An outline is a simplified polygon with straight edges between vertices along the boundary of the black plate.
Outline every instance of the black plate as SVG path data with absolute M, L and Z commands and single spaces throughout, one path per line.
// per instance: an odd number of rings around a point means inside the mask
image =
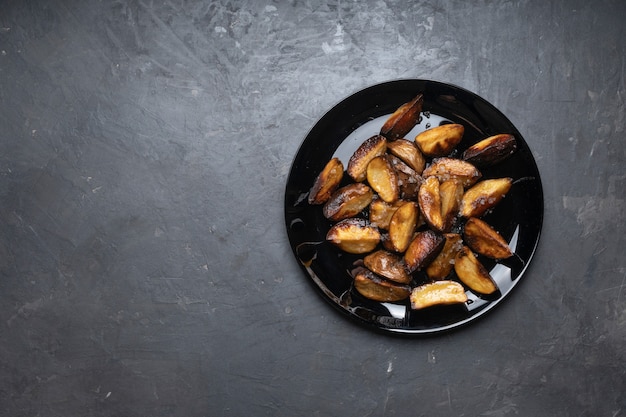
M 356 93 L 340 102 L 320 119 L 305 138 L 294 160 L 287 182 L 285 200 L 285 220 L 291 247 L 306 276 L 329 302 L 340 311 L 359 322 L 387 332 L 410 334 L 428 334 L 452 329 L 469 323 L 491 310 L 505 298 L 522 278 L 536 249 L 541 231 L 543 215 L 543 197 L 540 176 L 530 149 L 514 125 L 492 105 L 473 93 L 452 85 L 426 80 L 398 80 L 372 86 Z M 350 272 L 357 257 L 345 254 L 324 240 L 331 223 L 322 214 L 321 206 L 310 206 L 307 201 L 308 192 L 318 174 L 332 157 L 338 156 L 346 166 L 350 156 L 364 140 L 378 132 L 386 118 L 402 104 L 409 101 L 420 92 L 424 94 L 423 119 L 406 137 L 412 140 L 418 132 L 445 122 L 461 123 L 465 128 L 464 138 L 456 150 L 460 152 L 481 139 L 499 133 L 511 133 L 517 138 L 518 150 L 507 160 L 490 168 L 481 170 L 483 178 L 512 177 L 515 181 L 510 191 L 494 210 L 484 217 L 510 244 L 516 255 L 503 264 L 481 259 L 499 286 L 499 294 L 489 299 L 480 298 L 468 291 L 469 301 L 463 305 L 437 307 L 413 312 L 408 302 L 382 303 L 366 299 L 353 290 Z

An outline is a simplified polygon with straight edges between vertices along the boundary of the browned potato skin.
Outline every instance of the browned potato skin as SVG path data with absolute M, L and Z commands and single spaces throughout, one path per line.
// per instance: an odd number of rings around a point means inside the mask
M 401 257 L 386 250 L 380 250 L 370 253 L 364 257 L 364 265 L 370 270 L 376 274 L 395 282 L 403 284 L 408 284 L 411 280 L 410 275 L 406 272 L 404 263 Z
M 357 268 L 354 272 L 354 287 L 360 294 L 369 299 L 381 302 L 394 302 L 403 300 L 409 297 L 410 293 L 410 287 L 404 285 L 400 285 L 386 280 L 379 277 L 371 271 L 365 268 Z
M 370 252 L 375 249 L 379 243 L 381 238 L 380 233 L 377 228 L 367 224 L 363 219 L 354 218 L 350 218 L 341 221 L 332 226 L 326 235 L 326 239 L 333 244 L 346 252 L 353 254 L 361 254 Z
M 460 205 L 464 192 L 463 185 L 457 180 L 453 179 L 442 182 L 439 187 L 441 206 L 442 228 L 442 232 L 449 232 L 452 228 L 457 217 Z
M 387 147 L 389 152 L 400 159 L 418 174 L 422 173 L 426 164 L 426 160 L 417 146 L 411 141 L 404 139 L 399 139 L 387 143 Z
M 478 142 L 467 149 L 462 155 L 462 159 L 471 163 L 478 167 L 482 167 L 494 165 L 506 159 L 516 151 L 517 145 L 515 137 L 510 134 L 498 134 L 489 137 Z
M 461 216 L 465 218 L 476 217 L 480 217 L 488 210 L 494 207 L 503 199 L 510 189 L 512 185 L 512 179 L 507 177 L 506 178 L 490 179 L 484 180 L 479 182 L 464 192 L 459 211 Z
M 389 237 L 391 246 L 395 252 L 404 252 L 407 248 L 414 234 L 419 214 L 419 210 L 417 206 L 414 202 L 407 202 L 396 210 L 391 219 L 389 227 Z
M 387 147 L 387 141 L 385 137 L 380 135 L 376 135 L 365 140 L 353 154 L 348 162 L 347 171 L 348 175 L 356 182 L 361 182 L 366 179 L 367 167 L 370 161 L 376 157 L 385 154 Z
M 417 196 L 422 180 L 421 176 L 414 170 L 400 159 L 394 155 L 388 155 L 388 159 L 397 174 L 400 193 L 400 198 L 408 200 L 413 200 L 417 199 Z
M 424 180 L 418 192 L 418 202 L 420 210 L 427 224 L 438 231 L 443 231 L 443 220 L 441 212 L 441 207 L 440 186 L 439 181 L 435 176 L 429 177 Z
M 460 181 L 465 188 L 469 187 L 475 184 L 482 176 L 481 172 L 474 166 L 470 163 L 459 159 L 453 158 L 444 157 L 434 159 L 431 164 L 423 171 L 422 175 L 424 178 L 432 176 L 436 176 L 441 183 L 450 179 L 455 179 Z
M 370 204 L 369 213 L 369 219 L 372 225 L 374 225 L 383 230 L 388 230 L 391 219 L 396 210 L 406 202 L 405 200 L 399 200 L 390 204 L 379 198 L 374 198 Z
M 393 168 L 386 155 L 380 155 L 371 160 L 367 167 L 366 174 L 367 181 L 372 189 L 377 192 L 381 199 L 389 203 L 392 203 L 398 200 L 400 193 L 398 182 L 398 176 L 396 170 Z
M 480 254 L 496 260 L 510 258 L 513 253 L 505 240 L 499 233 L 483 220 L 476 218 L 469 218 L 465 224 L 463 234 L 465 243 L 474 251 Z
M 442 280 L 448 277 L 454 269 L 454 262 L 457 252 L 462 248 L 462 239 L 460 235 L 456 233 L 448 233 L 444 235 L 445 239 L 444 247 L 434 260 L 428 265 L 425 271 L 428 277 L 433 280 Z
M 344 167 L 342 162 L 337 158 L 332 158 L 325 166 L 315 180 L 308 197 L 309 204 L 316 205 L 323 204 L 328 200 L 339 185 L 343 177 Z
M 441 157 L 449 154 L 454 150 L 461 140 L 464 133 L 464 129 L 463 125 L 457 124 L 446 124 L 431 128 L 420 133 L 415 138 L 415 142 L 424 155 L 432 157 Z
M 422 285 L 414 288 L 411 292 L 410 297 L 410 301 L 412 309 L 417 310 L 439 305 L 447 305 L 467 302 L 468 298 L 462 285 L 456 281 L 446 280 L 442 280 Z
M 414 238 L 409 245 L 404 255 L 404 261 L 407 266 L 407 272 L 412 273 L 426 267 L 439 253 L 442 249 L 445 243 L 443 236 L 431 230 L 425 230 L 416 233 Z
M 370 187 L 362 183 L 353 183 L 337 189 L 323 207 L 323 215 L 330 220 L 337 221 L 355 216 L 370 204 L 373 198 L 374 194 Z
M 498 290 L 497 286 L 488 272 L 472 252 L 468 246 L 462 246 L 455 258 L 454 268 L 457 276 L 461 282 L 465 285 L 472 291 L 478 294 L 484 295 L 488 295 L 492 294 Z
M 419 122 L 423 104 L 423 94 L 420 93 L 413 99 L 409 102 L 403 104 L 390 115 L 381 128 L 380 134 L 391 141 L 402 138 L 414 128 Z

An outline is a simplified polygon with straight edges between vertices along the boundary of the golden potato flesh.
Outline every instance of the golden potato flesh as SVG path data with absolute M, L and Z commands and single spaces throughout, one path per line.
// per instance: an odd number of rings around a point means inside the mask
M 453 179 L 442 182 L 439 186 L 439 189 L 441 205 L 442 231 L 449 232 L 452 228 L 457 217 L 460 205 L 464 192 L 463 185 L 458 181 Z
M 372 201 L 374 194 L 370 187 L 362 183 L 353 183 L 337 189 L 323 207 L 323 215 L 330 220 L 337 221 L 355 216 L 365 209 Z
M 419 214 L 419 210 L 417 206 L 414 202 L 407 202 L 396 210 L 391 219 L 389 227 L 389 237 L 391 245 L 394 251 L 399 252 L 404 252 L 407 248 L 414 234 Z
M 426 267 L 439 253 L 443 248 L 445 241 L 443 236 L 431 230 L 425 230 L 416 233 L 404 254 L 404 261 L 407 267 L 407 272 L 412 273 Z
M 381 199 L 389 203 L 395 202 L 399 197 L 398 175 L 385 155 L 381 155 L 371 160 L 367 167 L 366 174 L 367 181 L 371 188 L 378 193 Z
M 437 305 L 447 305 L 467 302 L 468 298 L 462 285 L 456 281 L 446 280 L 442 280 L 422 285 L 414 288 L 411 292 L 410 297 L 411 308 L 417 310 Z
M 391 141 L 402 138 L 408 133 L 419 123 L 423 104 L 423 96 L 421 93 L 409 102 L 403 104 L 390 115 L 381 128 L 380 133 Z
M 388 230 L 391 219 L 396 210 L 407 201 L 399 200 L 391 204 L 387 203 L 383 200 L 376 197 L 371 203 L 369 209 L 369 219 L 372 225 L 374 225 L 383 230 Z
M 308 200 L 309 204 L 316 205 L 323 204 L 328 200 L 339 185 L 343 177 L 344 167 L 341 161 L 337 158 L 332 158 L 317 177 L 309 193 Z
M 444 156 L 450 154 L 460 142 L 464 133 L 464 129 L 463 125 L 457 124 L 444 124 L 424 131 L 418 134 L 415 138 L 415 142 L 424 155 L 434 157 Z
M 465 188 L 473 185 L 481 178 L 482 174 L 475 166 L 468 162 L 454 158 L 443 157 L 434 159 L 432 163 L 423 171 L 422 175 L 424 178 L 432 176 L 436 176 L 441 183 L 450 179 L 455 179 L 461 182 Z
M 517 145 L 515 137 L 510 134 L 497 134 L 482 140 L 473 145 L 463 152 L 462 159 L 479 167 L 490 166 L 498 163 L 506 159 L 516 151 Z
M 499 233 L 483 220 L 476 218 L 469 218 L 464 227 L 463 235 L 465 243 L 474 251 L 480 254 L 496 260 L 510 258 L 513 254 L 508 244 Z
M 405 139 L 399 139 L 387 143 L 387 147 L 389 152 L 400 159 L 418 174 L 421 174 L 425 167 L 426 161 L 420 150 L 418 148 L 413 142 Z
M 380 233 L 377 228 L 367 224 L 364 220 L 356 218 L 349 218 L 341 221 L 332 226 L 326 235 L 326 239 L 333 244 L 346 252 L 353 254 L 361 254 L 370 252 L 375 249 L 379 243 L 381 238 Z
M 401 257 L 386 250 L 380 250 L 370 253 L 364 257 L 364 265 L 370 270 L 376 274 L 395 282 L 403 284 L 408 284 L 412 278 L 410 276 L 406 271 L 404 263 Z
M 455 258 L 454 268 L 457 276 L 461 282 L 465 285 L 472 291 L 478 294 L 487 295 L 491 294 L 497 291 L 498 289 L 496 284 L 486 269 L 467 246 L 462 246 Z
M 463 244 L 461 236 L 456 233 L 448 233 L 444 235 L 445 239 L 445 243 L 441 251 L 427 267 L 425 271 L 428 277 L 433 280 L 442 280 L 449 276 L 453 270 L 456 255 L 461 248 Z
M 379 277 L 371 271 L 365 268 L 357 268 L 354 272 L 354 287 L 360 294 L 369 299 L 381 302 L 394 302 L 403 300 L 409 297 L 410 293 L 410 287 L 394 283 L 386 280 Z
M 465 192 L 461 201 L 459 212 L 462 217 L 466 218 L 482 216 L 486 211 L 494 207 L 503 199 L 510 189 L 512 185 L 512 178 L 499 178 L 497 179 L 488 179 L 479 182 L 467 190 Z
M 367 167 L 370 161 L 378 156 L 385 154 L 387 145 L 387 140 L 382 135 L 376 135 L 369 138 L 362 143 L 353 154 L 348 161 L 347 172 L 352 179 L 357 182 L 361 182 L 366 179 L 367 171 Z
M 427 224 L 437 231 L 443 231 L 443 220 L 441 212 L 440 183 L 438 179 L 433 176 L 425 179 L 420 187 L 418 194 L 418 202 L 420 210 Z

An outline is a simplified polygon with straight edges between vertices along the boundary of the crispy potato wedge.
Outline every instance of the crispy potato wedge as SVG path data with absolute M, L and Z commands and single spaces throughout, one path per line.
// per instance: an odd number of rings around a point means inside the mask
M 426 161 L 418 147 L 411 141 L 404 139 L 399 139 L 387 143 L 387 148 L 390 153 L 397 157 L 414 170 L 417 174 L 421 174 L 425 167 Z
M 396 210 L 391 219 L 389 227 L 389 237 L 391 246 L 395 252 L 404 252 L 407 248 L 414 234 L 419 214 L 418 205 L 410 201 L 405 203 Z
M 510 258 L 513 254 L 505 239 L 499 233 L 483 220 L 474 217 L 467 219 L 463 233 L 463 240 L 473 251 L 480 254 L 496 260 Z
M 408 133 L 419 123 L 423 104 L 423 95 L 420 93 L 409 102 L 403 104 L 390 115 L 381 128 L 380 134 L 391 141 L 402 138 Z
M 464 192 L 462 184 L 458 180 L 452 179 L 443 182 L 439 185 L 439 189 L 441 205 L 442 229 L 443 232 L 449 232 L 452 228 L 457 218 L 460 205 Z
M 386 138 L 380 135 L 376 135 L 369 138 L 362 143 L 353 154 L 348 161 L 347 172 L 352 179 L 357 182 L 361 182 L 366 179 L 367 171 L 367 167 L 370 161 L 376 157 L 385 154 L 387 147 L 387 142 Z
M 332 194 L 338 187 L 343 177 L 344 169 L 343 163 L 337 158 L 332 158 L 325 166 L 316 179 L 309 193 L 308 200 L 309 204 L 316 205 L 323 204 L 330 198 Z
M 337 221 L 355 216 L 368 206 L 372 201 L 374 194 L 370 187 L 362 183 L 352 183 L 337 189 L 323 207 L 323 215 L 330 220 Z
M 464 129 L 463 125 L 457 124 L 446 124 L 437 126 L 419 133 L 415 138 L 415 142 L 424 155 L 435 157 L 440 157 L 450 154 L 460 142 L 464 133 Z
M 407 284 L 411 281 L 411 277 L 406 271 L 404 263 L 400 256 L 385 250 L 378 250 L 365 256 L 363 260 L 366 267 L 374 273 L 392 281 L 403 284 Z
M 354 287 L 360 294 L 369 299 L 381 302 L 394 302 L 403 300 L 409 297 L 411 291 L 409 286 L 397 284 L 381 278 L 368 269 L 360 267 L 353 271 L 354 279 Z
M 400 191 L 400 198 L 408 200 L 415 200 L 417 197 L 418 191 L 422 181 L 421 176 L 413 169 L 399 158 L 391 154 L 388 155 L 388 159 L 398 175 L 398 183 Z
M 504 177 L 506 178 L 490 179 L 484 180 L 479 182 L 464 192 L 459 211 L 461 216 L 465 218 L 476 217 L 480 217 L 488 210 L 494 207 L 503 199 L 510 189 L 512 185 L 512 178 Z
M 443 231 L 443 219 L 441 211 L 441 207 L 440 186 L 439 181 L 436 177 L 432 176 L 425 179 L 420 187 L 418 194 L 418 200 L 419 208 L 427 224 L 434 229 L 438 231 Z
M 442 280 L 448 277 L 454 269 L 454 265 L 456 254 L 461 248 L 463 244 L 461 236 L 456 233 L 448 233 L 444 235 L 445 241 L 443 248 L 437 256 L 427 267 L 425 271 L 428 277 L 433 280 Z
M 498 290 L 497 286 L 487 270 L 476 257 L 469 247 L 463 245 L 455 257 L 454 269 L 460 281 L 472 291 L 478 294 L 485 295 L 492 294 Z
M 396 210 L 407 201 L 403 200 L 398 200 L 395 202 L 390 204 L 379 198 L 374 198 L 371 203 L 369 209 L 369 219 L 371 224 L 383 230 L 388 230 L 391 219 Z
M 445 241 L 443 236 L 431 230 L 425 230 L 416 233 L 404 254 L 404 261 L 407 267 L 407 272 L 412 273 L 426 267 L 439 253 L 443 248 Z
M 349 218 L 341 221 L 332 226 L 327 233 L 326 239 L 333 244 L 346 252 L 353 254 L 361 254 L 370 252 L 376 248 L 380 241 L 381 237 L 380 233 L 376 227 L 367 224 L 365 220 L 357 218 Z
M 459 159 L 453 158 L 443 157 L 434 159 L 431 164 L 423 171 L 422 175 L 424 178 L 432 176 L 436 176 L 441 183 L 450 179 L 455 179 L 460 181 L 466 189 L 476 183 L 482 176 L 481 172 L 474 166 L 470 163 Z
M 395 202 L 399 198 L 400 194 L 398 183 L 398 176 L 396 171 L 392 166 L 386 155 L 380 155 L 371 160 L 367 167 L 366 174 L 367 181 L 372 189 L 377 192 L 381 199 L 389 203 Z
M 468 298 L 462 285 L 455 281 L 445 280 L 429 283 L 413 288 L 410 295 L 410 301 L 412 309 L 417 310 L 437 305 L 447 305 L 467 302 Z
M 462 155 L 462 159 L 473 164 L 478 167 L 481 167 L 494 165 L 506 159 L 516 151 L 517 145 L 515 137 L 510 134 L 497 134 L 484 139 L 469 147 Z

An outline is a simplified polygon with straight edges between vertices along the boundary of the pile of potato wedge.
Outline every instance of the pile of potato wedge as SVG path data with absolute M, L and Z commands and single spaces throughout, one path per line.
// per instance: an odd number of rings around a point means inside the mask
M 457 157 L 451 157 L 464 136 L 464 125 L 449 123 L 429 128 L 412 139 L 405 136 L 422 120 L 423 94 L 418 94 L 415 98 L 399 107 L 385 122 L 379 133 L 365 140 L 352 155 L 346 168 L 338 158 L 331 159 L 315 179 L 308 196 L 308 204 L 321 206 L 323 215 L 333 223 L 326 236 L 326 240 L 347 253 L 359 255 L 360 261 L 353 271 L 354 289 L 364 297 L 381 302 L 397 302 L 409 299 L 411 308 L 417 310 L 434 306 L 468 302 L 467 289 L 479 296 L 487 296 L 498 291 L 497 285 L 481 262 L 480 257 L 500 260 L 514 256 L 506 240 L 481 217 L 495 208 L 513 186 L 512 178 L 483 178 L 480 169 L 503 161 L 517 150 L 515 136 L 504 133 L 490 136 L 471 146 Z M 422 278 L 414 280 L 418 271 Z

